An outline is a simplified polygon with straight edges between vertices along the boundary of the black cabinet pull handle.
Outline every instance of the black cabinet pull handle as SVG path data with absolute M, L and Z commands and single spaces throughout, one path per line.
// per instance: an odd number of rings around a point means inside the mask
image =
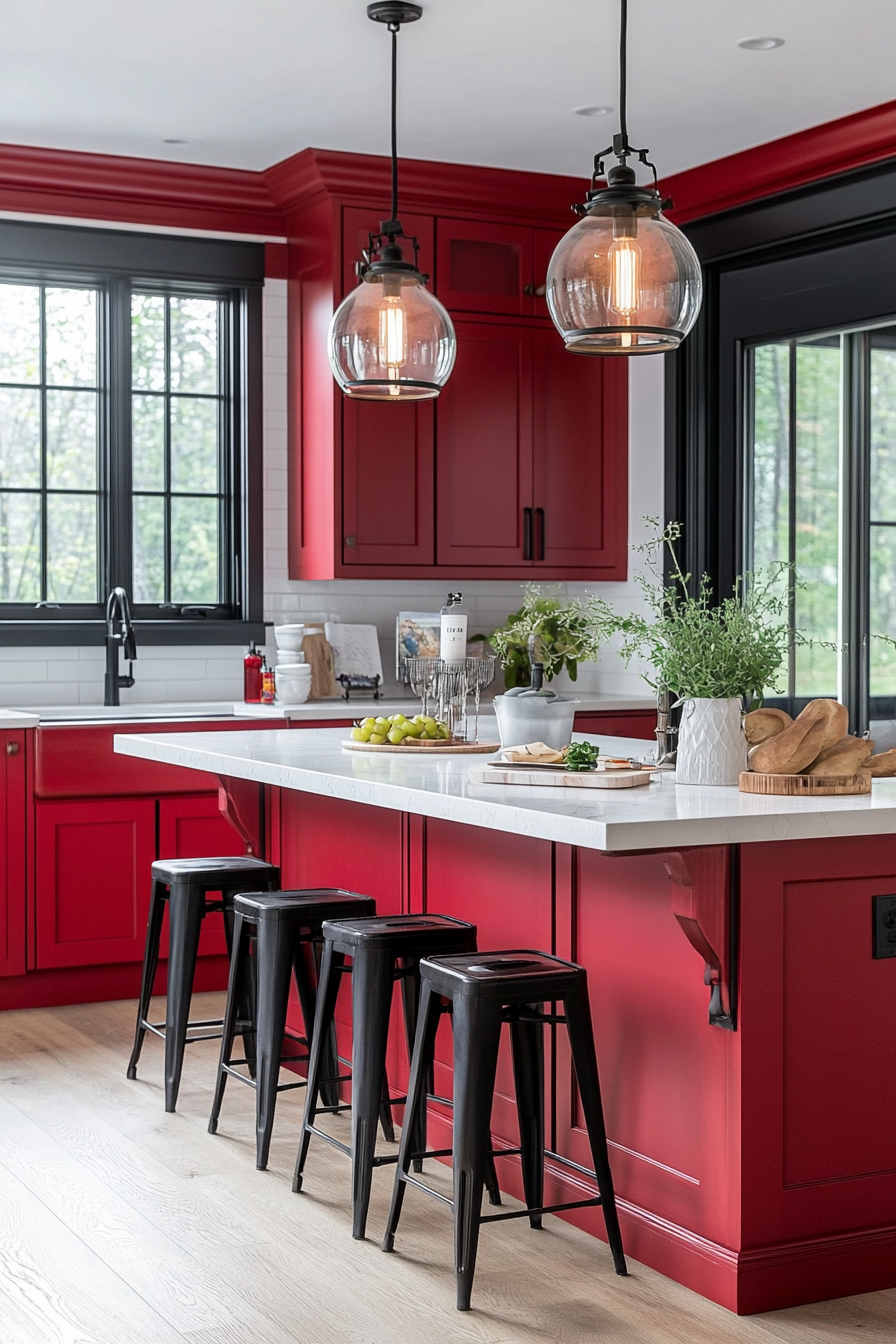
M 543 508 L 537 508 L 535 511 L 536 525 L 536 559 L 543 561 L 545 558 L 545 512 Z
M 536 289 L 533 283 L 528 283 L 523 286 L 522 292 L 526 296 L 534 296 L 536 293 Z
M 531 507 L 523 507 L 523 561 L 531 561 L 533 558 L 533 511 Z

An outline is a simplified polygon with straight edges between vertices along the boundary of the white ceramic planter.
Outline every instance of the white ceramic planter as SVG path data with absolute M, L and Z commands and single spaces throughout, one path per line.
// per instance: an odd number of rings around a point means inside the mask
M 694 698 L 684 700 L 678 735 L 675 782 L 679 784 L 737 786 L 739 774 L 747 768 L 747 745 L 742 726 L 742 701 L 738 697 L 730 699 Z

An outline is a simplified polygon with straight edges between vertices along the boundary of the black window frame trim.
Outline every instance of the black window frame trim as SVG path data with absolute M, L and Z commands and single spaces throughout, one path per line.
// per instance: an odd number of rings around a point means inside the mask
M 171 293 L 204 290 L 228 294 L 231 322 L 228 337 L 232 350 L 232 440 L 227 453 L 232 501 L 229 563 L 235 616 L 149 618 L 142 603 L 135 621 L 139 645 L 241 644 L 250 639 L 263 640 L 263 458 L 262 289 L 264 281 L 264 244 L 258 242 L 89 227 L 0 220 L 0 269 L 4 279 L 46 283 L 100 284 L 107 300 L 108 361 L 102 372 L 101 416 L 108 414 L 108 438 L 130 434 L 130 292 L 143 289 Z M 33 616 L 5 613 L 22 604 L 4 604 L 4 617 L 0 618 L 0 646 L 102 645 L 106 628 L 95 607 L 67 606 L 58 613 L 37 607 Z M 104 546 L 109 563 L 104 586 L 111 572 L 130 572 L 130 485 L 119 493 L 120 510 L 109 535 L 117 539 L 115 553 Z M 110 529 L 108 491 L 102 528 Z

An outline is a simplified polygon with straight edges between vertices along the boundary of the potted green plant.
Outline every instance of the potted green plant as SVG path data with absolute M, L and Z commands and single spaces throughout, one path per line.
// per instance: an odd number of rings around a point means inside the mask
M 505 687 L 509 689 L 530 685 L 530 660 L 543 663 L 545 681 L 549 682 L 565 668 L 571 680 L 576 681 L 578 664 L 596 657 L 605 638 L 602 623 L 604 612 L 600 612 L 601 620 L 595 621 L 591 608 L 593 599 L 563 601 L 555 589 L 544 590 L 539 583 L 527 583 L 524 588 L 524 600 L 520 610 L 510 615 L 505 625 L 492 632 L 488 639 L 504 669 Z
M 645 570 L 636 577 L 645 598 L 646 613 L 617 614 L 602 597 L 588 599 L 588 615 L 601 641 L 616 633 L 621 636 L 620 654 L 627 663 L 636 655 L 646 660 L 651 669 L 644 677 L 657 691 L 672 690 L 682 706 L 676 773 L 677 783 L 737 785 L 739 772 L 746 768 L 746 743 L 741 726 L 745 701 L 752 707 L 761 704 L 764 691 L 772 689 L 793 637 L 788 622 L 788 592 L 792 581 L 787 565 L 776 566 L 765 576 L 749 574 L 737 578 L 732 594 L 716 603 L 706 574 L 695 586 L 681 568 L 676 549 L 682 527 L 673 521 L 660 531 L 658 520 L 648 519 L 657 529 L 657 535 L 638 549 L 645 557 Z M 660 567 L 663 553 L 669 557 L 669 581 L 664 581 Z

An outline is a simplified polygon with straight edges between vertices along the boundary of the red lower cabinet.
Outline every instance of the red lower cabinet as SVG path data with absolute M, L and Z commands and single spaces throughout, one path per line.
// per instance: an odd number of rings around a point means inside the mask
M 25 970 L 25 919 L 26 897 L 25 853 L 26 813 L 26 737 L 32 736 L 19 729 L 0 733 L 0 846 L 0 976 L 22 975 Z
M 605 711 L 576 713 L 574 725 L 575 731 L 587 734 L 654 740 L 657 717 L 656 710 L 648 710 L 622 711 L 618 713 L 610 713 Z
M 147 798 L 36 803 L 36 966 L 41 969 L 128 962 L 142 960 L 150 890 L 150 872 L 156 849 L 156 804 Z
M 242 855 L 245 847 L 235 829 L 220 812 L 217 793 L 160 799 L 159 805 L 158 858 L 195 858 L 225 855 Z M 222 916 L 213 914 L 203 920 L 199 955 L 224 955 L 227 951 Z M 163 932 L 164 944 L 161 955 L 167 956 L 167 927 Z

